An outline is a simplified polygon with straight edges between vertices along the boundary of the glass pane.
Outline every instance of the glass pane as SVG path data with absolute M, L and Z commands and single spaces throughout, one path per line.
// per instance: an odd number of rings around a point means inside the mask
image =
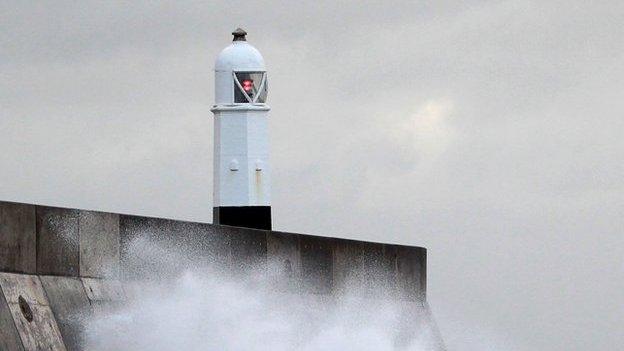
M 265 103 L 267 98 L 268 92 L 268 78 L 269 77 L 265 78 L 265 83 L 262 89 L 262 91 L 260 91 L 259 96 L 257 100 L 257 103 Z
M 234 91 L 234 103 L 249 103 L 253 101 L 256 95 L 260 94 L 257 102 L 261 103 L 265 102 L 266 98 L 266 84 L 262 92 L 259 92 L 260 86 L 265 72 L 235 72 L 235 76 L 243 90 L 242 92 L 239 86 L 235 84 Z M 249 100 L 246 99 L 244 92 L 249 96 Z

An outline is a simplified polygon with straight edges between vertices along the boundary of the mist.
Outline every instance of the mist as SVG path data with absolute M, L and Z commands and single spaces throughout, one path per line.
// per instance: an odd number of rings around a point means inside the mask
M 349 284 L 335 295 L 323 295 L 284 290 L 277 282 L 281 280 L 275 263 L 248 267 L 244 270 L 226 269 L 207 257 L 179 253 L 176 249 L 142 239 L 136 239 L 130 245 L 129 255 L 142 264 L 123 274 L 129 279 L 124 285 L 125 299 L 105 309 L 98 310 L 93 317 L 84 319 L 84 348 L 90 350 L 231 350 L 361 350 L 382 351 L 391 350 L 422 351 L 436 349 L 437 336 L 423 302 L 397 299 L 388 294 L 381 298 L 373 297 L 356 284 Z

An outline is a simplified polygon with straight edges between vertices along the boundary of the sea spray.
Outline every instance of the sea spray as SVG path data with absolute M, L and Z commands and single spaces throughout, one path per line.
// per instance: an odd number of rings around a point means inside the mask
M 129 246 L 136 259 L 145 262 L 140 272 L 126 272 L 132 279 L 124 283 L 126 298 L 123 303 L 107 311 L 101 311 L 85 322 L 84 348 L 90 350 L 229 350 L 236 351 L 277 350 L 409 350 L 420 351 L 434 348 L 432 331 L 427 327 L 425 310 L 420 302 L 407 300 L 366 298 L 359 285 L 349 285 L 338 294 L 324 295 L 285 291 L 276 285 L 271 263 L 242 271 L 224 269 L 210 261 L 195 260 L 191 257 L 147 241 L 142 240 Z

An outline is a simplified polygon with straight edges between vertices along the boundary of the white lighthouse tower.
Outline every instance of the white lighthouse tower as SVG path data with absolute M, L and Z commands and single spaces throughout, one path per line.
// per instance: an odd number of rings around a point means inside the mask
M 264 60 L 259 51 L 246 41 L 246 32 L 238 27 L 233 33 L 233 42 L 220 53 L 215 64 L 215 104 L 211 110 L 214 114 L 214 194 L 213 223 L 261 229 L 271 229 L 270 182 L 268 127 L 268 114 L 270 107 L 266 104 L 268 84 Z

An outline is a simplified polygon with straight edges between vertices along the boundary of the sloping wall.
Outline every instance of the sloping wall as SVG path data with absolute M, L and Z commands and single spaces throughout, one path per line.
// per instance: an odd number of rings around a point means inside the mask
M 120 284 L 116 281 L 96 278 L 83 278 L 60 276 L 42 276 L 14 273 L 0 273 L 0 351 L 24 350 L 71 351 L 82 350 L 82 319 L 91 317 L 103 303 L 114 302 L 118 296 L 124 295 Z M 115 294 L 105 295 L 101 291 L 111 291 Z

